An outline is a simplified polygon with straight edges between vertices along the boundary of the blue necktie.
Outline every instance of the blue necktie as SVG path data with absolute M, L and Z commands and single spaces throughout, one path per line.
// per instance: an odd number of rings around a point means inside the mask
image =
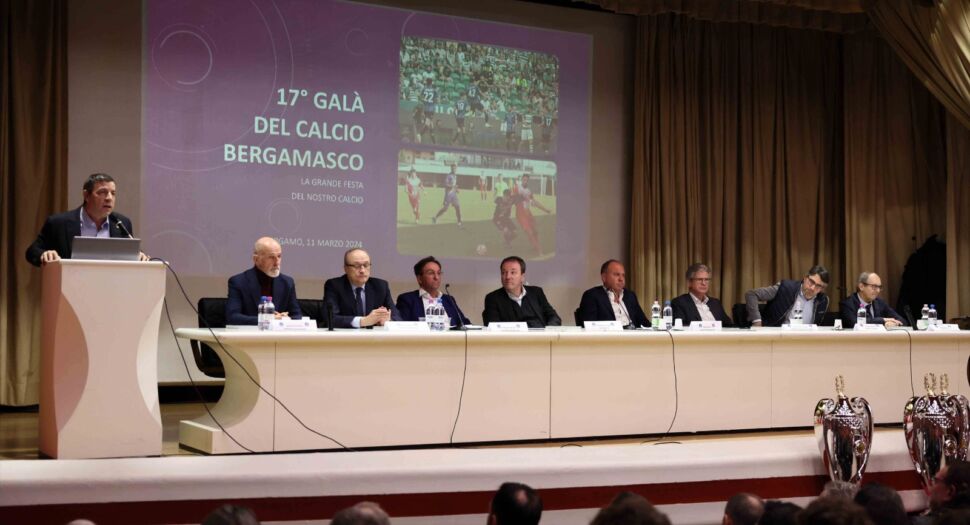
M 357 312 L 360 317 L 366 316 L 365 307 L 365 300 L 364 291 L 363 287 L 359 287 L 355 289 L 356 291 Z

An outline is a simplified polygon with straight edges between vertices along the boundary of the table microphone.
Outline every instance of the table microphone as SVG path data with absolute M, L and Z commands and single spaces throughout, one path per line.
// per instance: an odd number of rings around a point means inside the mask
M 333 306 L 329 301 L 325 303 L 326 308 L 327 320 L 328 331 L 334 331 Z
M 912 328 L 916 329 L 917 325 L 912 313 L 911 309 L 909 304 L 904 304 L 903 307 L 904 313 Z
M 457 301 L 454 301 L 455 307 L 458 313 L 457 319 L 458 325 L 456 328 L 459 330 L 466 330 L 462 319 L 463 317 L 463 312 L 459 309 L 461 308 L 457 305 Z M 445 295 L 451 296 L 450 291 L 450 284 L 446 282 L 445 287 Z

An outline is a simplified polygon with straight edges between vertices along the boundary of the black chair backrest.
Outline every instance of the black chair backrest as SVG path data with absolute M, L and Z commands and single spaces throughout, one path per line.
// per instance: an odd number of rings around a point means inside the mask
M 201 298 L 198 302 L 198 324 L 200 328 L 224 328 L 226 324 L 225 310 L 227 298 Z M 217 353 L 207 343 L 192 340 L 191 344 L 193 352 L 193 356 L 200 371 L 211 377 L 224 377 L 225 373 L 223 364 Z
M 748 320 L 747 315 L 746 304 L 742 303 L 735 303 L 732 307 L 732 317 L 736 326 L 739 328 L 746 328 L 751 326 L 751 324 Z
M 308 317 L 314 319 L 318 328 L 327 328 L 327 318 L 325 304 L 322 299 L 298 299 L 299 306 L 303 317 Z

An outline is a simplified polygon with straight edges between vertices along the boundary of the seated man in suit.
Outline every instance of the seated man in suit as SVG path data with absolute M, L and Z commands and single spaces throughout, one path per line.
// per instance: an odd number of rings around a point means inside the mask
M 579 307 L 579 321 L 616 320 L 620 321 L 623 326 L 633 328 L 650 325 L 650 321 L 646 317 L 634 292 L 625 288 L 625 268 L 621 262 L 611 259 L 601 264 L 601 273 L 602 285 L 591 288 L 583 293 Z
M 542 287 L 524 285 L 526 262 L 516 255 L 504 258 L 500 266 L 503 287 L 488 294 L 484 300 L 483 323 L 487 325 L 492 322 L 526 322 L 530 328 L 542 328 L 546 326 L 561 326 L 561 319 L 545 297 Z
M 801 310 L 803 324 L 819 324 L 828 308 L 829 301 L 824 292 L 830 280 L 829 273 L 825 267 L 817 265 L 812 267 L 802 280 L 783 280 L 771 286 L 749 290 L 745 294 L 747 314 L 753 326 L 780 326 L 794 318 L 796 311 Z M 761 300 L 767 303 L 763 320 L 758 306 Z
M 255 325 L 258 321 L 258 305 L 262 296 L 271 296 L 276 310 L 275 317 L 279 319 L 285 317 L 300 319 L 302 314 L 298 303 L 294 280 L 290 277 L 281 273 L 281 245 L 272 237 L 262 237 L 255 242 L 252 258 L 254 267 L 231 277 L 228 282 L 228 299 L 226 305 L 226 322 L 230 325 Z
M 114 211 L 117 197 L 116 183 L 110 175 L 103 173 L 96 173 L 89 176 L 82 188 L 83 204 L 78 208 L 62 213 L 53 215 L 47 218 L 37 238 L 26 250 L 25 257 L 35 267 L 62 259 L 71 259 L 73 238 L 77 236 L 94 237 L 117 237 L 126 238 L 133 235 L 133 228 L 130 219 Z M 148 256 L 141 252 L 140 260 L 148 260 Z
M 673 317 L 682 319 L 685 326 L 694 321 L 721 321 L 723 327 L 729 327 L 733 326 L 732 320 L 726 313 L 721 303 L 718 299 L 708 296 L 708 292 L 711 279 L 711 270 L 706 264 L 696 263 L 690 266 L 686 273 L 688 292 L 675 298 L 671 302 Z
M 401 321 L 401 317 L 393 302 L 389 286 L 385 280 L 370 277 L 372 264 L 368 253 L 359 247 L 347 251 L 344 256 L 344 267 L 345 275 L 326 280 L 324 288 L 324 302 L 333 310 L 334 328 L 363 328 L 381 325 L 390 320 Z
M 879 296 L 883 287 L 880 277 L 873 272 L 862 272 L 859 277 L 857 285 L 857 292 L 847 297 L 840 302 L 840 315 L 844 327 L 853 329 L 857 320 L 857 313 L 860 305 L 865 307 L 866 311 L 867 323 L 881 324 L 888 328 L 905 325 L 905 320 Z
M 440 262 L 431 255 L 418 261 L 414 266 L 414 272 L 419 286 L 418 290 L 400 294 L 397 299 L 396 306 L 403 319 L 409 321 L 417 321 L 425 316 L 425 308 L 435 300 L 440 298 L 453 326 L 462 326 L 471 323 L 461 311 L 452 295 L 445 295 L 440 292 L 442 269 Z

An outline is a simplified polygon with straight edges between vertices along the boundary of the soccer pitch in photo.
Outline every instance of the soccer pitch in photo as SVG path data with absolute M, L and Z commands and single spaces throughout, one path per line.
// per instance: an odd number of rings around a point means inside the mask
M 541 249 L 541 255 L 532 245 L 528 236 L 516 219 L 516 211 L 512 212 L 512 223 L 515 227 L 515 236 L 511 241 L 511 246 L 506 246 L 502 233 L 492 221 L 495 204 L 495 192 L 487 191 L 484 201 L 479 190 L 460 190 L 458 196 L 462 213 L 462 227 L 458 226 L 454 207 L 449 207 L 433 225 L 432 219 L 442 207 L 445 192 L 443 188 L 423 188 L 420 200 L 420 219 L 416 222 L 404 185 L 398 185 L 397 226 L 397 250 L 402 255 L 470 258 L 499 260 L 508 255 L 518 255 L 527 260 L 549 259 L 555 254 L 556 210 L 556 200 L 554 196 L 536 195 L 535 199 L 553 213 L 549 214 L 534 208 L 535 227 Z

